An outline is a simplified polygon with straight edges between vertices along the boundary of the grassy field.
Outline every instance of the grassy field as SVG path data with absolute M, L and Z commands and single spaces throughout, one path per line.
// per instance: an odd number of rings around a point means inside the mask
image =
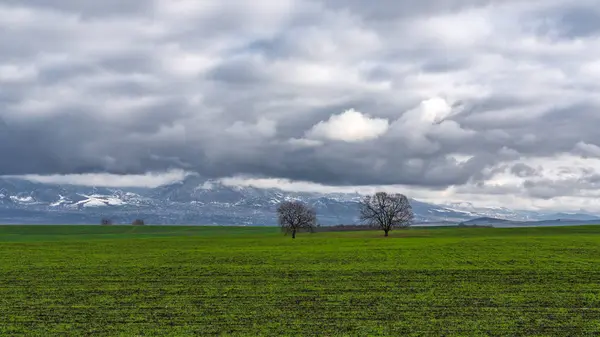
M 378 232 L 301 233 L 296 240 L 284 236 L 275 228 L 84 226 L 0 226 L 0 335 L 48 336 L 53 335 L 174 335 L 358 335 L 433 336 L 457 335 L 482 336 L 596 336 L 600 334 L 600 226 L 508 229 L 471 228 L 417 229 L 391 232 L 389 239 Z

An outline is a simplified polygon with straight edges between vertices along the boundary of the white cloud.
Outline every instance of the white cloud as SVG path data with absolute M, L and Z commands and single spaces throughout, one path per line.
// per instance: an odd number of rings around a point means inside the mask
M 234 122 L 234 123 L 224 131 L 236 137 L 250 137 L 250 138 L 258 136 L 270 138 L 276 135 L 277 129 L 277 124 L 275 121 L 265 118 L 261 118 L 254 123 L 250 123 L 239 121 Z
M 576 144 L 574 148 L 574 152 L 586 157 L 590 156 L 600 158 L 600 147 L 596 145 L 593 144 L 589 144 L 585 142 L 581 141 Z
M 415 153 L 434 153 L 440 149 L 442 142 L 450 140 L 459 140 L 473 134 L 473 131 L 465 129 L 455 121 L 446 119 L 454 114 L 452 107 L 445 99 L 438 97 L 434 97 L 422 101 L 418 106 L 403 113 L 401 117 L 396 120 L 390 125 L 390 137 L 401 139 L 405 142 L 405 146 Z
M 32 65 L 21 66 L 13 64 L 4 65 L 0 64 L 0 83 L 22 82 L 32 80 L 37 76 L 37 71 Z
M 350 109 L 338 115 L 333 115 L 326 121 L 322 121 L 312 127 L 306 134 L 307 138 L 324 139 L 348 142 L 360 142 L 375 139 L 384 134 L 388 130 L 389 124 L 388 120 L 381 118 L 375 118 L 352 109 Z
M 188 173 L 181 170 L 171 170 L 171 171 L 159 173 L 148 173 L 141 175 L 118 175 L 102 173 L 94 174 L 49 175 L 35 175 L 13 176 L 14 177 L 21 178 L 36 182 L 52 184 L 67 184 L 85 186 L 112 187 L 155 187 L 183 180 Z
M 159 56 L 160 61 L 163 67 L 168 73 L 178 77 L 193 79 L 197 77 L 210 69 L 218 62 L 218 56 L 203 50 L 185 50 L 178 45 L 167 45 Z
M 450 46 L 454 48 L 459 47 L 463 48 L 472 46 L 475 44 L 484 42 L 493 35 L 493 18 L 488 15 L 491 12 L 485 8 L 474 8 L 456 13 L 438 15 L 422 20 L 417 20 L 412 28 L 416 34 L 423 35 L 432 41 L 441 44 Z
M 442 123 L 446 117 L 450 115 L 452 111 L 451 107 L 445 99 L 439 97 L 435 97 L 422 101 L 420 105 L 416 108 L 406 112 L 394 123 L 404 128 L 410 129 L 415 128 L 429 128 L 434 125 Z
M 322 141 L 303 138 L 293 138 L 288 140 L 289 144 L 296 148 L 306 148 L 317 147 L 323 145 Z

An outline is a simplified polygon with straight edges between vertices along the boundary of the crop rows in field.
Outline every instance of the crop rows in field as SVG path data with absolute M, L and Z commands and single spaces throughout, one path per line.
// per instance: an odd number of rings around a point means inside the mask
M 414 230 L 384 240 L 374 233 L 328 233 L 306 234 L 295 240 L 267 231 L 226 236 L 226 232 L 201 232 L 177 235 L 129 237 L 86 236 L 80 239 L 53 237 L 51 241 L 10 238 L 9 242 L 0 243 L 0 335 L 88 334 L 93 335 L 143 334 L 186 335 L 234 334 L 248 335 L 316 334 L 385 335 L 547 335 L 560 336 L 597 335 L 600 331 L 600 271 L 597 267 L 600 254 L 596 229 L 546 232 L 497 232 L 486 229 L 463 230 Z M 37 239 L 41 233 L 28 233 Z

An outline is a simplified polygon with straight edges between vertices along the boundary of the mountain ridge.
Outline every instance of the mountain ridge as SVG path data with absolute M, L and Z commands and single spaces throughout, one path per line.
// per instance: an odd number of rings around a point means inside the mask
M 280 202 L 286 200 L 300 200 L 315 208 L 319 216 L 319 222 L 323 225 L 331 225 L 357 223 L 359 194 L 300 192 L 287 192 L 279 189 L 235 186 L 226 185 L 217 180 L 212 180 L 193 175 L 183 180 L 153 188 L 118 188 L 49 184 L 14 178 L 0 178 L 0 223 L 65 223 L 98 224 L 101 218 L 109 217 L 116 223 L 129 223 L 136 218 L 143 218 L 147 223 L 158 224 L 251 225 L 276 225 L 275 209 Z M 564 213 L 517 211 L 504 208 L 480 208 L 467 203 L 451 203 L 443 206 L 411 199 L 411 204 L 415 214 L 415 222 L 431 223 L 440 222 L 462 222 L 484 217 L 503 218 L 513 221 L 549 221 L 562 215 L 570 220 L 589 220 L 598 219 L 597 215 L 582 213 Z

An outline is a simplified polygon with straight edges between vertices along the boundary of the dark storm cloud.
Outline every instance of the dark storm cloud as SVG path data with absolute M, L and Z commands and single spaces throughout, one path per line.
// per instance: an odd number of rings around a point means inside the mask
M 519 179 L 536 175 L 536 170 L 525 163 L 507 164 L 522 157 L 552 156 L 571 151 L 578 144 L 599 145 L 600 140 L 595 129 L 600 102 L 595 98 L 600 74 L 597 18 L 590 1 L 427 1 L 423 2 L 385 1 L 368 4 L 362 1 L 272 1 L 212 3 L 189 1 L 5 1 L 0 1 L 0 112 L 5 126 L 0 128 L 0 157 L 0 175 L 106 172 L 123 174 L 180 169 L 195 171 L 213 178 L 244 175 L 309 181 L 332 185 L 402 184 L 432 188 L 481 183 L 506 169 Z M 358 129 L 352 119 L 331 119 L 351 109 L 358 111 L 362 125 Z M 558 191 L 541 190 L 528 183 L 531 196 L 544 197 Z M 546 39 L 554 31 L 561 34 L 560 40 Z
M 600 12 L 597 6 L 581 6 L 574 5 L 573 7 L 565 9 L 557 13 L 562 29 L 559 30 L 559 34 L 564 38 L 570 38 L 585 37 L 597 35 L 600 31 Z

